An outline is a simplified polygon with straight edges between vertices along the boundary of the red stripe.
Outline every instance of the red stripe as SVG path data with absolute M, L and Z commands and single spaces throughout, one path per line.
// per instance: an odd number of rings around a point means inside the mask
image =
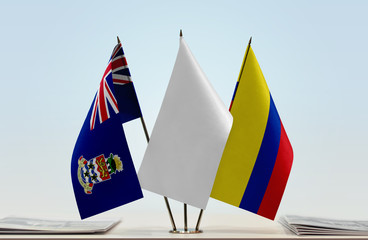
M 127 80 L 113 79 L 113 83 L 117 83 L 124 84 L 132 82 L 128 80 Z
M 106 68 L 101 81 L 103 81 L 105 78 L 107 74 L 108 76 L 108 74 L 111 70 L 111 60 Z
M 112 69 L 114 69 L 128 65 L 125 63 L 127 62 L 122 61 L 122 59 L 118 59 L 112 62 Z
M 126 58 L 124 57 L 123 56 L 122 61 L 125 67 L 127 64 L 128 66 Z
M 98 97 L 96 94 L 95 105 L 93 111 L 92 122 L 92 126 L 91 124 L 90 130 L 93 130 L 95 125 L 96 116 L 97 108 L 98 101 Z
M 108 119 L 108 115 L 107 112 L 105 99 L 104 94 L 104 81 L 103 79 L 100 83 L 99 96 L 99 109 L 101 117 L 101 123 Z
M 104 94 L 104 82 L 106 82 L 105 79 L 108 74 L 111 70 L 111 61 L 110 61 L 103 75 L 102 79 L 100 83 L 99 94 L 99 109 L 101 117 L 101 123 L 108 119 L 108 114 L 107 110 L 106 105 Z
M 281 132 L 279 148 L 278 153 L 273 171 L 263 199 L 259 208 L 257 214 L 273 220 L 276 214 L 284 192 L 291 169 L 293 160 L 293 150 L 282 123 L 280 120 L 281 124 Z
M 108 93 L 114 104 L 117 109 L 118 109 L 118 105 L 116 100 L 109 87 L 107 83 L 108 82 L 105 82 L 105 86 Z
M 230 104 L 229 110 L 230 112 L 233 104 L 233 99 Z

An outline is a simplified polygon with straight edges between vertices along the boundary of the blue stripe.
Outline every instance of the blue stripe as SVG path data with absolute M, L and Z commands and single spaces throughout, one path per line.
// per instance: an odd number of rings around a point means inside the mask
M 138 101 L 133 83 L 134 82 L 132 82 L 122 85 L 114 85 L 115 97 L 118 103 L 118 106 L 120 114 L 121 123 L 124 123 L 133 120 L 142 116 L 142 115 Z
M 234 101 L 235 95 L 239 84 L 239 80 L 236 84 L 232 98 L 232 101 Z
M 115 57 L 119 56 L 124 55 L 124 52 L 121 46 L 120 48 L 116 54 Z M 109 60 L 111 60 L 112 59 L 112 54 L 111 56 Z M 115 48 L 112 53 L 113 54 L 115 51 L 114 52 Z
M 279 116 L 276 108 L 273 101 L 271 94 L 270 95 L 270 107 L 268 119 L 262 143 L 250 178 L 239 207 L 245 209 L 254 213 L 257 213 L 268 185 L 274 166 L 278 152 L 280 140 L 281 132 L 281 124 Z
M 89 178 L 89 183 L 96 183 L 94 182 L 96 181 L 92 180 L 92 176 L 94 175 L 96 171 L 95 172 L 96 166 L 97 165 L 93 164 L 93 159 L 92 159 L 90 160 L 89 160 L 87 164 L 88 164 L 87 167 L 88 170 L 90 175 Z M 91 164 L 93 165 L 93 168 L 90 169 L 88 165 Z
M 131 76 L 129 69 L 130 68 L 125 68 L 123 69 L 122 69 L 113 73 L 113 74 L 117 74 L 122 75 Z
M 121 46 L 116 55 L 117 56 L 124 55 L 124 52 L 122 47 Z
M 80 172 L 82 180 L 85 182 L 87 182 L 88 181 L 84 175 L 84 169 L 87 173 L 88 171 L 85 166 L 82 168 L 81 167 L 81 172 Z

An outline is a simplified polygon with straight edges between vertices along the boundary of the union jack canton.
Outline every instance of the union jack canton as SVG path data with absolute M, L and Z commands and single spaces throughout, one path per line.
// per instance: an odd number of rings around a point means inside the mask
M 113 93 L 110 88 L 107 80 L 112 77 L 113 85 L 123 85 L 131 82 L 131 77 L 130 73 L 124 53 L 122 47 L 121 43 L 118 43 L 114 49 L 107 67 L 104 73 L 95 97 L 93 104 L 93 110 L 90 121 L 90 130 L 93 130 L 95 127 L 97 115 L 98 115 L 99 121 L 100 124 L 110 118 L 109 105 L 116 115 L 119 113 L 119 109 L 117 101 Z

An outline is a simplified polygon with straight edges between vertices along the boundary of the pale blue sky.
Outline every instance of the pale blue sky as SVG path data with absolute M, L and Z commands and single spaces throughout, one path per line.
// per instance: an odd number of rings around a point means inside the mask
M 118 35 L 122 42 L 148 129 L 152 130 L 169 80 L 179 46 L 179 30 L 183 29 L 185 39 L 202 68 L 226 105 L 229 105 L 248 40 L 253 37 L 252 45 L 294 149 L 294 164 L 278 215 L 291 213 L 348 218 L 368 218 L 368 166 L 367 149 L 368 119 L 366 93 L 368 88 L 367 67 L 368 48 L 367 43 L 368 1 L 215 1 L 0 1 L 0 66 L 1 80 L 0 108 L 2 112 L 0 120 L 0 153 L 2 157 L 0 180 L 0 215 L 47 212 L 48 216 L 57 216 L 61 211 L 73 218 L 78 218 L 70 177 L 70 160 L 74 145 Z M 145 198 L 107 213 L 103 216 L 143 211 L 166 211 L 161 197 L 144 191 Z M 140 166 L 146 144 L 139 120 L 127 124 L 125 128 L 136 168 Z M 237 214 L 249 214 L 244 211 L 211 199 L 206 211 Z

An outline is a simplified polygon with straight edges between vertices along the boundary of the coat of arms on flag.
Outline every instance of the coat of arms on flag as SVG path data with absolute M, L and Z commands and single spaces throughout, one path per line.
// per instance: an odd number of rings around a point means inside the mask
M 123 170 L 123 164 L 118 155 L 114 155 L 111 153 L 109 157 L 105 158 L 103 154 L 100 155 L 92 159 L 87 161 L 82 155 L 78 161 L 78 179 L 86 194 L 92 194 L 92 189 L 94 184 L 102 182 L 111 179 L 111 175 Z

